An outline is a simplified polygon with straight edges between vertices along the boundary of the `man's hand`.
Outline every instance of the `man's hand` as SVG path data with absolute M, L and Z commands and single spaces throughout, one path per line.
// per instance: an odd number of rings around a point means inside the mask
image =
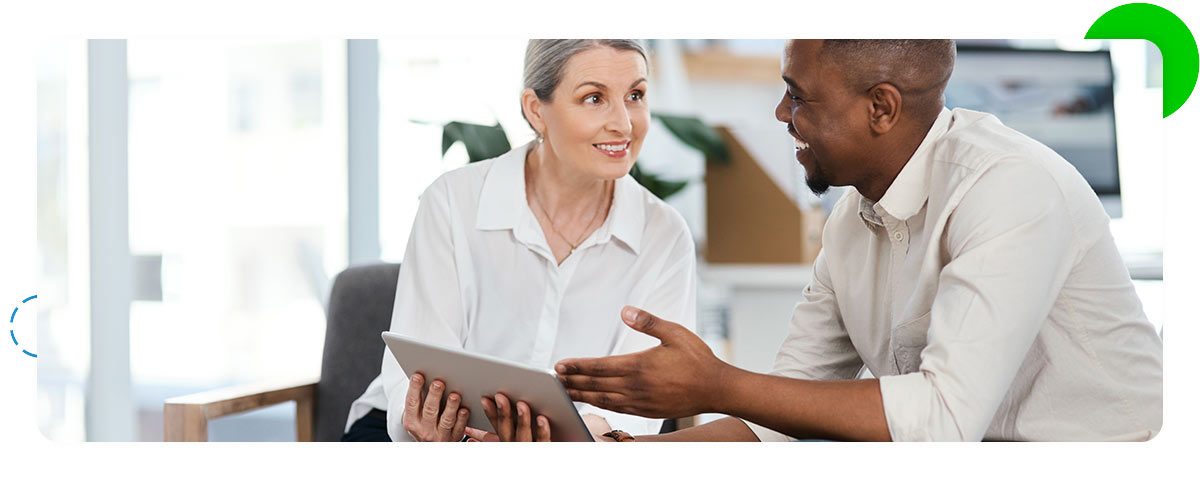
M 632 354 L 602 358 L 561 360 L 556 366 L 556 372 L 573 400 L 585 402 L 608 410 L 654 418 L 676 418 L 719 410 L 717 403 L 721 397 L 722 379 L 733 367 L 717 359 L 710 349 L 699 337 L 680 325 L 660 319 L 642 310 L 627 306 L 622 311 L 622 320 L 633 329 L 657 338 L 661 341 L 660 346 Z
M 496 433 L 487 432 L 470 427 L 465 428 L 470 441 L 533 442 L 551 442 L 551 432 L 549 420 L 543 415 L 539 415 L 533 421 L 530 406 L 521 400 L 514 405 L 504 394 L 498 393 L 492 398 L 484 397 L 480 400 L 484 410 Z

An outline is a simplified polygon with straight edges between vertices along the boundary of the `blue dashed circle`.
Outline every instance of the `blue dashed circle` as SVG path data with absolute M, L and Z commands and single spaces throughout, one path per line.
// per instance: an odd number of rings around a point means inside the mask
M 12 327 L 15 322 L 15 318 L 20 306 L 17 306 L 13 311 L 10 317 L 10 336 L 15 346 L 19 347 L 19 342 L 15 336 L 15 332 Z M 26 349 L 22 349 L 22 352 L 31 357 L 37 358 L 37 355 L 31 352 Z M 23 304 L 37 298 L 37 295 L 33 295 L 20 302 Z

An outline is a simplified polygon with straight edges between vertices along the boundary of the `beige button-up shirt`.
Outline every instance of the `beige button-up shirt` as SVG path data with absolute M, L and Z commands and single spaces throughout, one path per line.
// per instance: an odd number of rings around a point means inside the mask
M 773 374 L 805 379 L 826 380 L 854 378 L 864 365 L 879 380 L 888 427 L 893 440 L 1147 440 L 1159 431 L 1162 421 L 1162 343 L 1145 315 L 1114 242 L 1101 203 L 1075 169 L 1052 150 L 1007 127 L 988 114 L 958 109 L 944 110 L 912 157 L 877 204 L 852 190 L 839 201 L 828 220 L 812 280 L 795 309 L 789 333 L 778 354 Z M 761 440 L 785 440 L 786 436 L 749 423 Z

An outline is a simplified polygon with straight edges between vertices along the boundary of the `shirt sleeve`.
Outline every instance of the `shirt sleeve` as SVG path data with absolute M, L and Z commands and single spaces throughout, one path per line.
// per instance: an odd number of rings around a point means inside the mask
M 697 273 L 695 247 L 686 225 L 679 219 L 682 228 L 666 256 L 659 278 L 644 304 L 636 306 L 661 318 L 677 323 L 694 332 L 696 328 Z M 657 434 L 661 429 L 663 419 L 652 419 L 605 410 L 591 405 L 577 403 L 581 415 L 589 413 L 601 416 L 615 429 L 622 430 L 634 435 Z M 626 328 L 626 336 L 614 347 L 613 356 L 637 352 L 658 346 L 659 339 Z
M 827 262 L 823 249 L 814 261 L 812 280 L 803 292 L 803 300 L 795 306 L 788 334 L 777 355 L 771 374 L 793 378 L 811 380 L 834 380 L 854 378 L 864 363 L 853 346 L 842 321 Z M 743 420 L 762 441 L 789 441 L 791 437 L 756 424 Z
M 1047 172 L 1031 164 L 1001 163 L 986 173 L 969 189 L 949 218 L 945 232 L 949 261 L 942 269 L 931 312 L 925 347 L 920 351 L 920 371 L 902 375 L 881 377 L 880 384 L 887 424 L 894 441 L 981 440 L 1047 316 L 1076 258 L 1070 243 L 1074 228 L 1062 192 Z
M 455 246 L 451 232 L 452 215 L 449 198 L 443 179 L 435 182 L 422 194 L 399 275 L 390 331 L 432 343 L 462 348 L 465 329 L 465 313 L 460 296 L 459 279 L 454 253 Z M 412 441 L 402 423 L 409 378 L 386 347 L 380 377 L 387 400 L 387 431 L 393 441 Z

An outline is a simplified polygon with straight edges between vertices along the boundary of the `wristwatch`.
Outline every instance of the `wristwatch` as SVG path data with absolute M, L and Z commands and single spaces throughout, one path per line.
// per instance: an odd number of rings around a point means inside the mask
M 632 442 L 636 441 L 634 436 L 628 433 L 621 430 L 613 430 L 603 434 L 602 436 L 606 437 L 611 438 L 618 442 Z

